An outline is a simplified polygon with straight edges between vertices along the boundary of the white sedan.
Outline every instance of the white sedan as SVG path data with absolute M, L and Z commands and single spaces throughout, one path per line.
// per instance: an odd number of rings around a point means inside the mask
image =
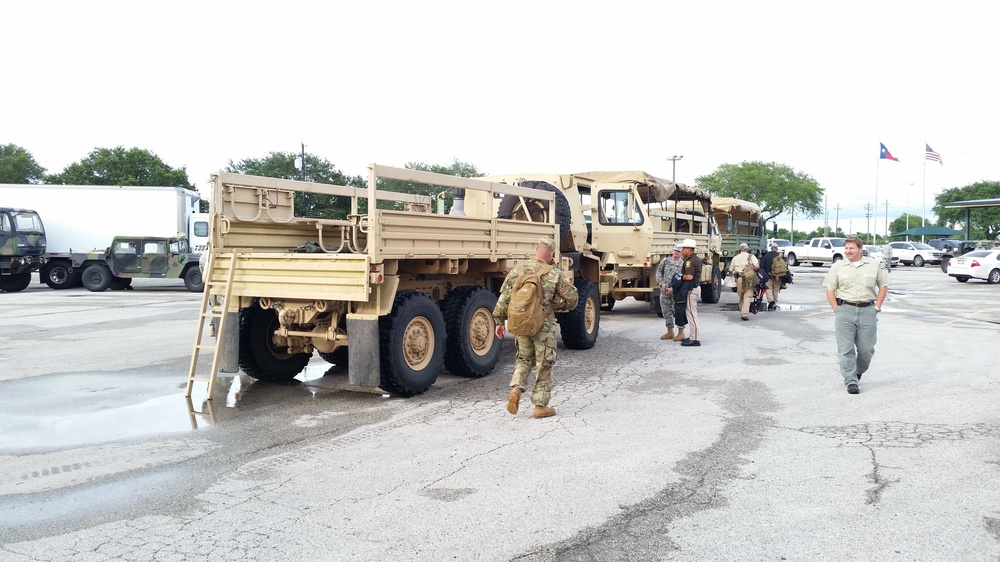
M 958 257 L 954 257 L 950 259 L 948 267 L 948 275 L 954 277 L 960 282 L 964 283 L 973 278 L 982 279 L 991 284 L 1000 283 L 1000 250 L 977 250 Z
M 884 261 L 884 254 L 882 248 L 877 245 L 864 245 L 863 250 L 863 255 L 874 258 L 878 261 Z M 893 255 L 891 258 L 891 267 L 895 267 L 898 266 L 900 261 L 898 256 Z

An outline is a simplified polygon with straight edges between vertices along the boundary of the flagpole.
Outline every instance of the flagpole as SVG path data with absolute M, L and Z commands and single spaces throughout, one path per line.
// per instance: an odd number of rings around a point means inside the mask
M 923 176 L 922 199 L 922 226 L 925 226 L 926 218 L 926 153 L 925 154 L 925 158 L 923 161 Z M 924 242 L 924 236 L 922 233 L 921 238 L 921 242 Z M 925 147 L 927 146 L 925 142 Z
M 881 158 L 881 153 L 879 159 L 877 162 L 876 177 L 875 194 L 874 217 L 874 228 L 875 236 L 877 236 L 877 218 L 878 196 L 879 175 Z M 876 245 L 877 241 L 872 235 L 870 230 L 869 235 L 871 238 L 871 243 Z

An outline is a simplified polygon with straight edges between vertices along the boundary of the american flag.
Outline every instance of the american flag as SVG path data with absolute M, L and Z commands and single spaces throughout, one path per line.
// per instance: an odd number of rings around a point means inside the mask
M 939 164 L 943 165 L 943 161 L 941 155 L 933 150 L 930 146 L 925 143 L 925 160 L 937 161 Z

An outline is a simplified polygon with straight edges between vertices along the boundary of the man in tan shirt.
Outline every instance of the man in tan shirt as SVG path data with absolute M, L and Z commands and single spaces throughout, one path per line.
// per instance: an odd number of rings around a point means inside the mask
M 874 353 L 877 336 L 877 317 L 888 292 L 888 269 L 883 261 L 877 261 L 873 258 L 862 256 L 862 242 L 856 237 L 849 237 L 845 239 L 844 250 L 846 258 L 834 263 L 823 281 L 828 301 L 835 314 L 835 330 L 840 370 L 849 394 L 858 394 L 860 376 L 867 371 Z
M 758 285 L 758 279 L 755 274 L 751 279 L 741 274 L 748 264 L 753 268 L 755 273 L 760 267 L 758 259 L 754 255 L 749 253 L 749 247 L 747 243 L 741 243 L 739 246 L 739 251 L 738 255 L 734 257 L 730 265 L 729 272 L 736 277 L 738 293 L 740 315 L 742 320 L 747 321 L 751 303 L 755 297 L 754 293 L 757 289 Z

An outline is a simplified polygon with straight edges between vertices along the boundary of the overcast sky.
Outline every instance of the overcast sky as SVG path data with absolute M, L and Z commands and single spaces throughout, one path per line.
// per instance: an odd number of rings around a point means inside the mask
M 786 164 L 815 178 L 829 195 L 831 227 L 838 204 L 840 226 L 865 231 L 864 204 L 874 202 L 877 179 L 880 232 L 887 202 L 889 218 L 933 204 L 934 192 L 1000 176 L 1000 114 L 996 84 L 998 6 L 990 2 L 557 2 L 544 0 L 491 2 L 364 2 L 11 2 L 5 5 L 0 47 L 4 55 L 0 142 L 21 145 L 52 173 L 82 158 L 96 147 L 133 146 L 151 150 L 172 166 L 184 168 L 199 187 L 230 161 L 305 147 L 350 174 L 364 174 L 367 162 L 404 166 L 406 162 L 448 163 L 457 158 L 491 174 L 635 169 L 670 178 L 670 155 L 681 155 L 676 180 L 688 183 L 724 164 L 758 159 Z M 925 186 L 924 142 L 943 155 L 944 166 L 927 161 Z M 881 140 L 901 162 L 877 161 Z M 797 216 L 796 227 L 816 225 Z

